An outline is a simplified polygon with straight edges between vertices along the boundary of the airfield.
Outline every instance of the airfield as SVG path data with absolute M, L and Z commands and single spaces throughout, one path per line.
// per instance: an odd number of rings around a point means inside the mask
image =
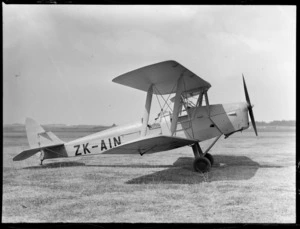
M 45 160 L 43 166 L 39 165 L 38 154 L 21 162 L 13 162 L 12 158 L 23 150 L 29 148 L 25 132 L 13 130 L 9 131 L 4 130 L 3 153 L 3 193 L 2 222 L 87 222 L 174 223 L 295 223 L 296 212 L 295 201 L 295 131 L 262 131 L 258 129 L 259 137 L 256 137 L 252 130 L 234 134 L 227 139 L 221 138 L 210 152 L 214 157 L 215 161 L 210 173 L 202 174 L 194 172 L 192 166 L 193 160 L 193 153 L 191 147 L 186 147 L 154 154 L 136 155 L 103 155 L 72 158 Z M 92 128 L 83 130 L 79 128 L 71 130 L 51 131 L 64 141 L 69 141 L 96 131 Z M 204 150 L 213 140 L 199 143 Z

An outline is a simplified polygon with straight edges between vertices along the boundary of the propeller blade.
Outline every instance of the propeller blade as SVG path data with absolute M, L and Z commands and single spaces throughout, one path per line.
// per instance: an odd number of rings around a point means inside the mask
M 248 104 L 248 106 L 251 106 L 251 104 L 247 89 L 244 77 L 244 76 L 242 73 L 243 79 L 243 83 L 244 89 L 246 100 Z
M 255 132 L 256 136 L 258 136 L 257 132 L 256 125 L 253 112 L 251 105 L 249 109 L 248 108 L 249 112 L 249 113 L 251 120 L 252 125 Z
M 255 132 L 256 136 L 258 136 L 257 132 L 256 125 L 253 112 L 251 103 L 248 92 L 244 77 L 244 76 L 242 73 L 243 79 L 243 83 L 244 89 L 246 100 L 248 104 L 248 109 L 252 125 Z

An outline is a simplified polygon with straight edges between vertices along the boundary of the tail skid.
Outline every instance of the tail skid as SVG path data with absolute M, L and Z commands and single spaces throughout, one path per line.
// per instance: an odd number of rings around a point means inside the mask
M 51 150 L 51 148 L 60 148 L 64 146 L 64 142 L 56 136 L 51 132 L 49 131 L 45 131 L 37 122 L 30 118 L 27 118 L 25 124 L 26 122 L 26 132 L 28 141 L 30 148 L 30 149 L 23 151 L 19 154 L 13 158 L 13 161 L 18 161 L 26 159 L 41 151 L 48 150 L 52 151 Z M 57 154 L 61 154 L 58 151 Z M 56 155 L 57 156 L 52 156 L 55 157 L 60 157 Z M 47 158 L 51 158 L 53 157 L 51 156 Z

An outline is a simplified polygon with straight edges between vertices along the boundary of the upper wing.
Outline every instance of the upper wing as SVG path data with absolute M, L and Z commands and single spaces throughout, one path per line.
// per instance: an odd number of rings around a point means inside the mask
M 163 136 L 161 135 L 162 136 L 148 137 L 143 137 L 125 144 L 121 145 L 117 147 L 104 152 L 103 154 L 133 154 L 140 153 L 138 154 L 152 153 L 169 150 L 188 145 L 196 143 L 198 141 L 194 140 L 176 137 Z
M 113 79 L 113 82 L 128 86 L 134 88 L 145 91 L 147 91 L 152 83 L 158 89 L 153 91 L 154 94 L 170 94 L 176 92 L 176 83 L 180 76 L 183 76 L 184 87 L 185 91 L 192 91 L 199 88 L 204 88 L 208 90 L 211 86 L 210 84 L 177 62 L 170 60 L 143 67 L 119 76 Z

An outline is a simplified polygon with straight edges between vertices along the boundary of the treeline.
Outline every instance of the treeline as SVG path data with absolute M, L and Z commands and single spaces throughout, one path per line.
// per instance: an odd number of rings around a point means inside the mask
M 260 121 L 256 121 L 256 125 L 259 126 L 294 126 L 296 125 L 296 121 L 294 120 L 284 120 L 278 121 L 280 120 L 273 120 L 275 121 L 268 122 Z
M 47 124 L 45 125 L 41 125 L 45 130 L 46 131 L 61 132 L 70 131 L 74 131 L 87 132 L 91 131 L 93 132 L 97 132 L 113 127 L 117 126 L 114 124 L 110 126 L 92 125 L 74 125 L 54 124 Z M 14 131 L 15 132 L 25 132 L 25 125 L 23 124 L 6 124 L 4 125 L 3 126 L 3 131 L 6 132 Z

